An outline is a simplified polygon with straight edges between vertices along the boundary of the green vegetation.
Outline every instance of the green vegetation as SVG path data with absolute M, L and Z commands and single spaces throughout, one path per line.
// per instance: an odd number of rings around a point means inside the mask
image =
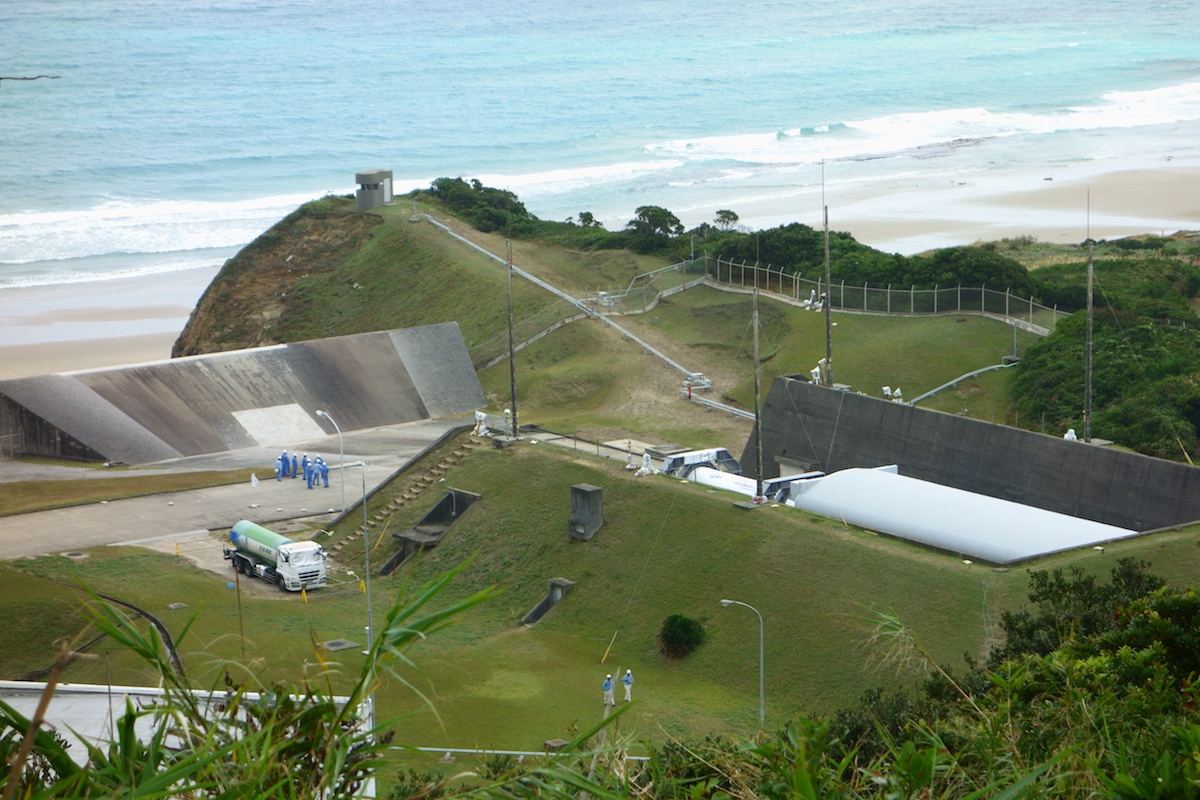
M 702 623 L 698 620 L 693 619 L 680 614 L 672 614 L 665 619 L 658 636 L 658 640 L 661 650 L 668 658 L 679 659 L 688 655 L 701 645 L 705 637 L 705 631 Z
M 829 716 L 790 711 L 773 727 L 756 735 L 702 735 L 693 722 L 673 736 L 649 736 L 640 745 L 648 761 L 627 763 L 621 755 L 646 731 L 638 722 L 664 725 L 651 701 L 622 706 L 599 739 L 603 722 L 572 722 L 563 755 L 525 760 L 494 755 L 458 774 L 403 765 L 387 797 L 456 796 L 511 798 L 623 797 L 918 798 L 1190 798 L 1199 777 L 1200 730 L 1192 722 L 1200 620 L 1200 594 L 1162 587 L 1138 597 L 1142 589 L 1162 584 L 1137 561 L 1120 560 L 1108 585 L 1079 569 L 1031 572 L 1029 599 L 1058 638 L 1057 646 L 996 656 L 987 670 L 973 667 L 959 677 L 941 665 L 923 622 L 914 628 L 896 611 L 869 612 L 853 661 L 879 659 L 911 680 L 926 678 L 915 698 L 906 693 L 865 692 L 858 706 Z M 132 657 L 167 690 L 157 709 L 129 710 L 114 724 L 124 733 L 107 749 L 90 749 L 87 769 L 76 766 L 51 732 L 38 733 L 27 756 L 18 754 L 30 722 L 0 701 L 0 781 L 14 781 L 20 797 L 349 797 L 372 775 L 387 782 L 396 764 L 384 758 L 388 745 L 420 742 L 420 717 L 394 718 L 397 693 L 421 708 L 415 658 L 439 674 L 452 668 L 490 668 L 494 677 L 478 687 L 509 713 L 524 713 L 526 727 L 544 713 L 521 670 L 560 684 L 565 665 L 548 652 L 521 658 L 530 641 L 496 647 L 512 633 L 467 642 L 452 620 L 474 629 L 500 599 L 490 587 L 476 592 L 461 580 L 477 563 L 468 559 L 458 569 L 382 602 L 379 625 L 366 657 L 347 669 L 320 656 L 282 680 L 239 657 L 217 659 L 207 670 L 209 685 L 230 697 L 214 708 L 189 693 L 194 683 L 175 671 L 156 632 L 92 594 L 83 614 L 110 643 Z M 373 692 L 382 700 L 377 730 L 351 726 L 362 701 Z M 665 692 L 663 666 L 639 675 L 639 694 Z M 62 646 L 51 670 L 50 683 L 66 679 L 70 646 Z M 438 657 L 438 645 L 453 636 L 468 662 Z M 1097 600 L 1111 612 L 1093 617 L 1102 624 L 1088 632 L 1079 622 Z M 952 560 L 927 554 L 906 563 L 913 571 Z M 458 696 L 425 693 L 442 715 Z M 775 638 L 792 634 L 771 609 Z M 179 621 L 181 642 L 203 621 Z M 782 651 L 794 659 L 807 654 L 795 645 Z M 149 732 L 134 731 L 138 718 L 149 724 Z M 586 586 L 594 610 L 596 587 Z M 187 734 L 168 746 L 169 734 Z
M 1184 262 L 1155 259 L 1149 260 L 1096 261 L 1094 265 L 1094 305 L 1147 318 L 1200 325 L 1200 321 L 1188 303 L 1200 290 L 1200 270 Z M 1041 268 L 1036 272 L 1043 302 L 1073 309 L 1086 308 L 1086 261 Z
M 1105 309 L 1095 314 L 1093 338 L 1093 436 L 1109 439 L 1146 454 L 1179 460 L 1183 454 L 1195 453 L 1200 437 L 1200 328 L 1163 325 L 1150 319 Z M 1015 408 L 1031 427 L 1043 420 L 1052 430 L 1083 429 L 1084 383 L 1083 365 L 1085 313 L 1079 312 L 1059 324 L 1053 334 L 1029 348 L 1016 374 L 1013 389 Z
M 66 480 L 40 481 L 19 481 L 6 483 L 0 497 L 0 516 L 73 506 L 175 491 L 239 483 L 250 480 L 251 469 L 216 472 L 197 472 L 151 475 L 138 474 L 138 470 L 121 470 L 122 476 Z
M 736 510 L 722 492 L 660 478 L 634 479 L 618 464 L 545 444 L 475 452 L 446 476 L 447 484 L 483 495 L 444 542 L 372 588 L 377 630 L 370 658 L 354 647 L 333 664 L 315 641 L 362 638 L 364 598 L 350 576 L 309 600 L 227 589 L 225 580 L 170 557 L 114 546 L 78 561 L 55 556 L 0 565 L 9 620 L 0 666 L 7 677 L 53 666 L 63 681 L 167 684 L 197 745 L 174 750 L 126 737 L 85 772 L 68 767 L 50 736 L 40 737 L 27 796 L 341 796 L 372 771 L 399 797 L 470 793 L 501 797 L 840 797 L 844 798 L 1189 797 L 1200 780 L 1200 732 L 1193 724 L 1200 602 L 1192 588 L 1200 558 L 1194 529 L 1046 558 L 1030 573 L 996 571 L 789 509 Z M 981 317 L 922 319 L 840 315 L 835 333 L 836 379 L 868 392 L 903 383 L 907 398 L 1019 349 L 1023 366 L 979 378 L 926 404 L 994 420 L 1066 426 L 1081 403 L 1080 320 L 1072 317 L 1044 342 Z M 335 267 L 299 272 L 285 288 L 290 304 L 272 332 L 287 340 L 458 319 L 471 346 L 486 343 L 505 326 L 501 272 L 494 263 L 407 221 L 407 207 L 372 214 L 353 247 L 326 237 L 318 247 Z M 1112 311 L 1098 327 L 1097 354 L 1107 356 L 1097 434 L 1166 451 L 1196 443 L 1195 342 L 1187 302 L 1200 286 L 1196 271 L 1161 241 L 1158 260 L 1113 259 L 1100 284 Z M 606 327 L 566 326 L 521 353 L 522 418 L 565 429 L 629 430 L 691 445 L 726 443 L 716 426 L 667 414 L 677 384 L 631 406 L 628 395 L 663 369 Z M 586 211 L 574 222 L 537 222 L 512 194 L 444 178 L 435 198 L 485 229 L 534 237 L 514 243 L 531 269 L 572 290 L 623 284 L 654 258 L 600 247 L 631 247 L 668 257 L 683 247 L 678 222 L 668 210 L 646 205 L 623 232 L 604 231 Z M 621 320 L 637 332 L 660 337 L 725 376 L 727 400 L 750 404 L 749 299 L 697 288 L 662 301 L 651 314 Z M 1032 290 L 1078 296 L 1079 264 L 1018 273 L 1034 241 L 956 249 L 904 259 L 871 251 L 842 233 L 833 237 L 838 267 L 869 281 L 1031 281 Z M 151 609 L 175 632 L 192 684 L 299 694 L 303 703 L 239 704 L 250 724 L 196 719 L 148 627 L 68 586 L 78 581 Z M 386 741 L 347 733 L 333 694 L 361 695 L 376 690 L 384 734 L 400 744 L 538 749 L 547 738 L 575 740 L 559 759 L 486 758 L 467 776 L 442 772 L 429 756 L 406 753 L 377 760 Z M 763 302 L 764 376 L 805 372 L 825 353 L 822 316 Z M 699 239 L 763 257 L 776 252 L 806 270 L 823 259 L 823 236 L 800 225 L 747 235 L 727 209 Z M 392 544 L 388 534 L 412 524 L 438 499 L 435 487 L 340 554 L 344 564 L 382 563 Z M 573 482 L 604 486 L 606 524 L 590 543 L 573 542 L 564 532 Z M 627 668 L 638 674 L 638 700 L 617 713 L 596 756 L 600 677 Z M 766 618 L 768 731 L 756 735 L 757 632 L 745 616 L 720 609 L 722 596 L 750 601 Z M 302 247 L 305 224 L 348 216 L 346 198 L 324 198 L 262 243 Z M 665 659 L 659 648 L 667 615 L 687 621 L 708 640 L 685 659 Z M 577 582 L 570 596 L 532 629 L 518 625 L 556 576 Z M 0 725 L 0 781 L 6 779 L 26 722 L 9 716 Z M 552 314 L 553 301 L 518 282 L 518 317 Z M 480 376 L 493 402 L 507 398 L 507 364 Z M 81 659 L 55 661 L 62 640 L 87 651 Z M 1151 388 L 1132 400 L 1127 389 L 1138 369 Z M 631 748 L 650 757 L 643 765 L 623 762 L 617 754 Z M 451 628 L 441 623 L 489 595 Z M 374 497 L 370 512 L 387 506 L 387 491 Z M 449 611 L 425 611 L 436 595 Z

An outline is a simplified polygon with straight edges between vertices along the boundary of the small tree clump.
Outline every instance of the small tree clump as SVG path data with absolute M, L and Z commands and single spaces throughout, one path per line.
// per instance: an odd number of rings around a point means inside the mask
M 674 614 L 666 618 L 659 634 L 659 642 L 661 651 L 669 658 L 677 659 L 685 657 L 696 649 L 704 640 L 705 632 L 701 623 L 697 620 L 689 618 L 680 614 Z

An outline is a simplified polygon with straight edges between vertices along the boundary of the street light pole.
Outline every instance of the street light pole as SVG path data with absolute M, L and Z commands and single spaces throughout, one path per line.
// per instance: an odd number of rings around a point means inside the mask
M 316 410 L 316 415 L 327 419 L 334 425 L 338 435 L 339 441 L 339 452 L 341 479 L 341 513 L 345 513 L 346 508 L 345 499 L 345 472 L 344 451 L 343 436 L 339 426 L 336 422 L 329 414 L 322 410 Z
M 757 609 L 750 605 L 742 602 L 728 599 L 723 599 L 719 602 L 726 607 L 733 605 L 743 606 L 753 611 L 758 617 L 760 624 L 760 729 L 764 727 L 765 723 L 765 691 L 764 687 L 765 659 L 765 635 L 762 615 Z
M 368 532 L 368 519 L 366 481 L 367 462 L 360 461 L 362 484 L 363 536 L 365 555 L 365 584 L 367 608 L 367 651 L 372 659 L 374 658 L 373 637 L 373 624 L 370 581 L 371 573 L 370 558 L 371 544 Z M 368 720 L 369 726 L 372 731 L 375 726 L 374 692 L 372 691 L 369 697 Z M 370 672 L 374 673 L 374 664 L 372 663 Z

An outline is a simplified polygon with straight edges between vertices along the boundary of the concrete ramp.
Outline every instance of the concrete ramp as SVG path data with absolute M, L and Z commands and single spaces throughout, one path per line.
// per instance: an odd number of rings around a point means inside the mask
M 455 415 L 483 407 L 485 400 L 456 322 L 418 328 L 363 334 L 113 368 L 0 382 L 0 433 L 20 435 L 19 452 L 142 463 L 180 457 L 311 440 L 331 432 L 327 422 L 315 416 L 316 409 L 328 411 L 345 432 Z

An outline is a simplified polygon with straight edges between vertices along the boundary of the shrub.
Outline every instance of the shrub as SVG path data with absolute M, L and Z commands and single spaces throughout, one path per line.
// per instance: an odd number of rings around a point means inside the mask
M 669 658 L 682 658 L 694 651 L 704 641 L 705 633 L 702 624 L 698 621 L 679 614 L 674 614 L 666 618 L 659 634 L 659 642 L 661 651 Z

